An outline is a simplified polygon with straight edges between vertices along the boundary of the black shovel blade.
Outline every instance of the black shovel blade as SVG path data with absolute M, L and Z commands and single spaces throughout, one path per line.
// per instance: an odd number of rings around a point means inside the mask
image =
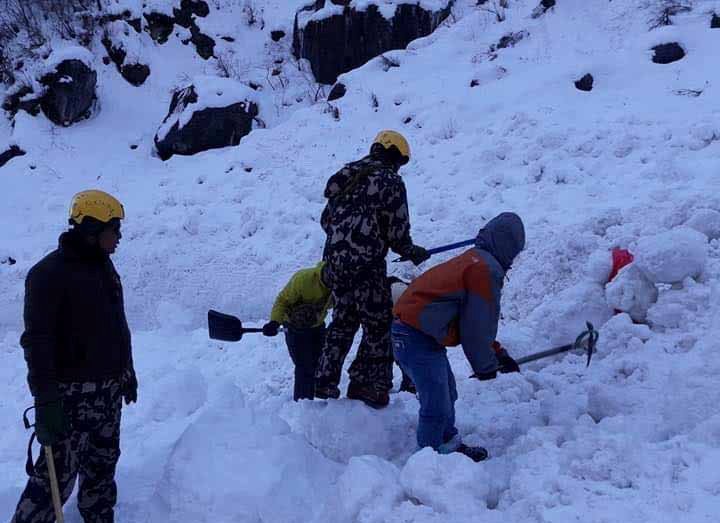
M 236 342 L 241 340 L 243 333 L 242 323 L 237 317 L 219 312 L 214 310 L 208 310 L 208 323 L 209 337 L 215 340 Z

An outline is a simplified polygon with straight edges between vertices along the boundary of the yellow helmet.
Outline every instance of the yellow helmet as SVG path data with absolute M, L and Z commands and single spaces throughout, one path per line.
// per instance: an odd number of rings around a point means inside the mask
M 379 132 L 372 144 L 380 144 L 386 149 L 390 149 L 390 147 L 395 146 L 405 161 L 404 163 L 408 162 L 410 158 L 410 148 L 406 139 L 398 132 L 390 130 L 384 130 Z
M 73 198 L 71 203 L 69 217 L 71 223 L 82 224 L 84 217 L 91 217 L 101 222 L 106 223 L 113 219 L 124 219 L 125 215 L 123 206 L 118 200 L 109 194 L 98 190 L 87 190 L 76 194 Z

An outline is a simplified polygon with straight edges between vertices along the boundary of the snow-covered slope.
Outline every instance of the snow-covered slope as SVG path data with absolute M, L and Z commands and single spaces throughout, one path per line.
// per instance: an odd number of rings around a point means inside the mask
M 289 56 L 290 27 L 297 2 L 255 0 L 254 7 L 264 7 L 265 28 L 235 24 L 214 7 L 202 30 L 237 38 L 224 49 L 248 65 L 244 78 L 263 84 L 260 116 L 268 128 L 255 130 L 236 147 L 162 161 L 152 154 L 152 138 L 167 112 L 171 88 L 198 74 L 216 74 L 216 62 L 202 60 L 175 38 L 160 47 L 148 40 L 141 51 L 153 72 L 144 86 L 132 88 L 98 58 L 100 110 L 92 119 L 62 130 L 42 118 L 18 117 L 14 129 L 0 124 L 0 139 L 21 145 L 28 153 L 0 169 L 3 230 L 0 261 L 11 255 L 17 264 L 0 264 L 0 381 L 6 384 L 0 405 L 0 512 L 10 515 L 22 487 L 25 437 L 18 416 L 28 401 L 19 339 L 24 274 L 62 232 L 67 203 L 74 192 L 93 186 L 110 191 L 124 201 L 128 216 L 116 264 L 124 280 L 141 388 L 139 404 L 125 410 L 118 521 L 385 521 L 712 521 L 720 511 L 720 389 L 717 385 L 720 300 L 720 233 L 712 224 L 720 205 L 720 73 L 716 67 L 720 30 L 710 29 L 711 12 L 720 2 L 696 2 L 693 11 L 672 17 L 675 25 L 648 30 L 657 3 L 638 0 L 565 1 L 534 19 L 535 1 L 511 1 L 503 23 L 470 0 L 456 2 L 453 19 L 405 51 L 385 53 L 398 68 L 379 58 L 340 78 L 349 90 L 340 101 L 312 103 L 317 85 L 305 84 Z M 348 400 L 294 404 L 291 400 L 291 366 L 282 341 L 248 337 L 236 346 L 209 342 L 201 320 L 209 307 L 229 311 L 252 323 L 266 318 L 276 292 L 296 269 L 316 263 L 324 237 L 318 223 L 325 180 L 344 163 L 364 155 L 374 134 L 383 127 L 401 130 L 410 141 L 414 159 L 402 170 L 408 189 L 414 240 L 428 247 L 472 237 L 485 221 L 504 209 L 518 212 L 526 222 L 528 245 L 506 282 L 500 338 L 513 355 L 524 355 L 575 336 L 587 318 L 602 324 L 599 353 L 587 369 L 581 355 L 532 365 L 520 375 L 504 375 L 489 383 L 466 379 L 471 372 L 460 351 L 450 352 L 459 385 L 458 426 L 467 442 L 488 446 L 492 459 L 478 466 L 461 456 L 438 456 L 427 450 L 413 455 L 417 401 L 407 393 L 394 394 L 389 408 L 378 413 Z M 702 274 L 676 284 L 656 274 L 660 295 L 647 314 L 652 326 L 634 325 L 626 314 L 611 317 L 603 287 L 610 247 L 625 246 L 653 265 L 673 254 L 666 241 L 693 244 L 686 224 L 710 236 L 702 253 L 691 252 L 683 263 L 702 266 Z M 684 60 L 666 65 L 652 64 L 650 47 L 675 40 L 688 51 Z M 291 87 L 271 88 L 263 66 L 282 55 Z M 504 35 L 527 31 L 514 47 L 490 50 Z M 572 83 L 587 72 L 595 78 L 592 92 L 578 91 Z M 410 279 L 418 269 L 392 265 L 394 274 Z M 268 31 L 282 26 L 286 40 L 271 44 Z

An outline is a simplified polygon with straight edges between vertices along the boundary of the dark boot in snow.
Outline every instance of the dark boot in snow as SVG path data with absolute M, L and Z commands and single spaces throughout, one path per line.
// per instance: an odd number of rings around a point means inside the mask
M 387 391 L 379 391 L 373 386 L 358 384 L 351 382 L 348 387 L 346 395 L 348 399 L 358 400 L 362 401 L 367 405 L 375 409 L 381 409 L 385 407 L 389 404 L 389 395 Z
M 403 371 L 402 379 L 399 390 L 402 392 L 408 392 L 412 394 L 418 394 L 415 386 L 411 379 Z
M 488 457 L 488 452 L 485 448 L 481 447 L 476 447 L 468 446 L 464 444 L 460 444 L 455 451 L 465 455 L 477 463 L 486 460 Z
M 316 381 L 314 391 L 314 395 L 316 399 L 338 399 L 340 396 L 340 391 L 338 387 L 333 384 Z

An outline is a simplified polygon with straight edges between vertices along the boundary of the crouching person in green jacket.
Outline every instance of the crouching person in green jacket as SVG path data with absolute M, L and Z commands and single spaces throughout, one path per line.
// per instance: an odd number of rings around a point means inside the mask
M 314 399 L 314 376 L 318 360 L 325 342 L 325 318 L 332 303 L 331 294 L 324 277 L 324 261 L 314 267 L 300 270 L 295 273 L 276 299 L 271 314 L 271 320 L 263 326 L 263 335 L 274 336 L 278 334 L 281 324 L 285 326 L 284 331 L 289 354 L 295 366 L 294 381 L 294 400 Z

